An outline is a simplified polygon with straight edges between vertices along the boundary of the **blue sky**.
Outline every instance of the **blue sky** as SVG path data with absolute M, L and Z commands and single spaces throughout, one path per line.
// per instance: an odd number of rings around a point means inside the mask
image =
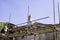
M 16 24 L 22 23 L 27 21 L 27 16 L 28 6 L 29 4 L 29 12 L 32 16 L 32 20 L 39 19 L 37 18 L 42 18 L 48 16 L 49 16 L 49 18 L 42 20 L 37 21 L 37 22 L 49 24 L 53 24 L 54 20 L 53 22 L 53 0 L 0 0 L 0 22 L 5 22 L 9 21 L 9 16 L 11 12 L 11 21 L 9 22 Z M 56 10 L 55 8 L 56 12 L 56 23 L 59 23 L 58 20 L 59 22 L 58 17 L 57 6 L 57 2 L 60 2 L 60 0 L 55 0 L 55 2 L 56 6 L 55 4 Z

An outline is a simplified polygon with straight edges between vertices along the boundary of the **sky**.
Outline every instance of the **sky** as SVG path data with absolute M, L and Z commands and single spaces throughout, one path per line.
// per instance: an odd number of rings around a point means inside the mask
M 0 0 L 0 22 L 9 22 L 9 17 L 11 14 L 10 21 L 10 22 L 14 24 L 18 24 L 26 22 L 27 20 L 28 6 L 29 4 L 29 13 L 30 13 L 32 17 L 32 21 L 33 20 L 45 17 L 49 16 L 49 18 L 37 21 L 36 22 L 47 24 L 53 24 L 54 22 L 54 21 L 53 17 L 54 19 L 53 15 L 53 0 Z M 57 7 L 57 3 L 58 1 L 60 5 L 60 0 L 55 0 L 55 11 L 56 15 L 54 16 L 56 16 L 55 20 L 56 19 L 55 23 L 59 23 L 58 11 L 56 10 L 58 10 Z

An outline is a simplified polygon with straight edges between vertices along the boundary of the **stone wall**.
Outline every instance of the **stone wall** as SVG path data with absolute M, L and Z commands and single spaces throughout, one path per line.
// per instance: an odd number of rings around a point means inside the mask
M 38 40 L 53 40 L 54 38 L 54 34 L 56 33 L 42 33 L 44 34 L 40 34 L 35 36 L 34 35 L 30 36 L 25 36 L 24 38 L 18 37 L 16 37 L 16 40 L 35 40 L 33 39 Z

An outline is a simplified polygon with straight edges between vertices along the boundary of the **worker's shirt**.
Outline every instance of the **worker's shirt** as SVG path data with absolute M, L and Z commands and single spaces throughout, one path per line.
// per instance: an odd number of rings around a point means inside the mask
M 6 25 L 4 30 L 6 33 L 8 29 Z

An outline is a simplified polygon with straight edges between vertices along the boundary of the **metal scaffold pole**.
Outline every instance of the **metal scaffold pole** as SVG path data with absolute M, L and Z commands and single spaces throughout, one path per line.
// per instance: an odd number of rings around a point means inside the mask
M 53 0 L 53 11 L 54 23 L 54 29 L 56 29 L 55 20 L 55 0 Z M 54 34 L 53 39 L 53 40 L 57 40 L 57 32 L 52 33 Z
M 58 11 L 59 23 L 60 25 L 60 11 L 59 8 L 60 10 L 59 6 L 59 2 L 57 2 Z
M 36 40 L 36 33 L 34 36 L 34 40 Z
M 53 12 L 54 22 L 54 26 L 55 24 L 55 0 L 53 0 Z
M 11 22 L 11 12 L 9 15 L 9 22 Z

